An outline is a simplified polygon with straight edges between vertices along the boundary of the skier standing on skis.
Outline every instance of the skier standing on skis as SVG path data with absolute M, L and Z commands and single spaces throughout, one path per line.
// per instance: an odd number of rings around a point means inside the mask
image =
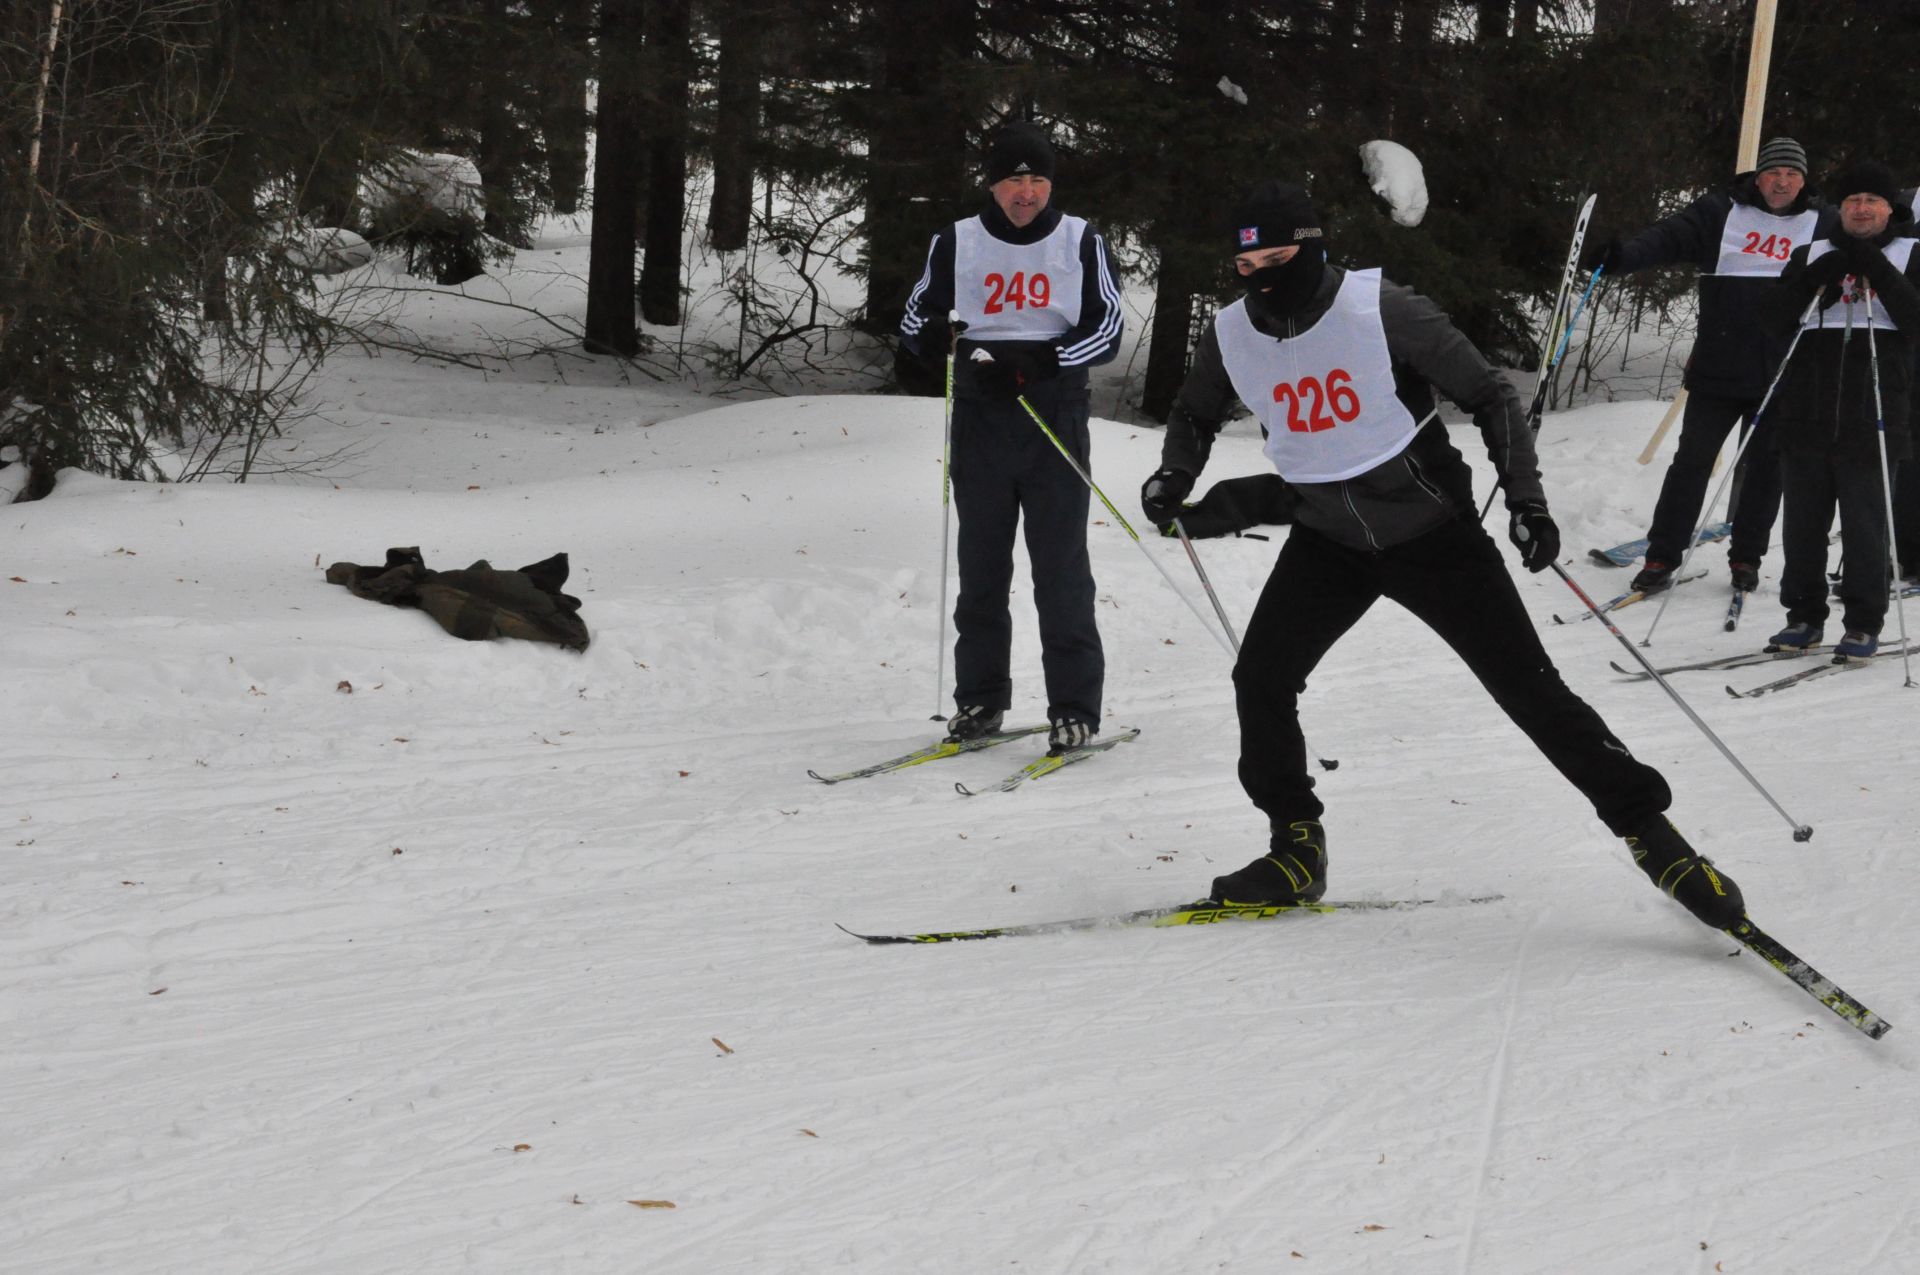
M 1383 595 L 1405 606 L 1441 636 L 1554 766 L 1583 792 L 1651 879 L 1707 924 L 1723 929 L 1744 915 L 1740 890 L 1690 847 L 1664 816 L 1672 794 L 1660 773 L 1633 758 L 1594 711 L 1566 687 L 1543 648 L 1491 537 L 1478 522 L 1467 466 L 1434 413 L 1434 388 L 1472 412 L 1505 491 L 1511 539 L 1529 571 L 1543 570 L 1558 556 L 1559 535 L 1547 507 L 1524 408 L 1515 392 L 1431 301 L 1370 271 L 1349 271 L 1329 264 L 1318 214 L 1302 186 L 1270 181 L 1249 192 L 1234 220 L 1234 261 L 1246 296 L 1220 311 L 1202 338 L 1170 417 L 1159 470 L 1142 486 L 1143 510 L 1156 523 L 1175 516 L 1206 462 L 1214 439 L 1236 397 L 1255 413 L 1266 435 L 1266 454 L 1297 497 L 1293 526 L 1251 618 L 1233 675 L 1241 734 L 1240 781 L 1271 825 L 1271 853 L 1212 883 L 1211 898 L 1224 903 L 1287 904 L 1319 900 L 1325 891 L 1326 842 L 1297 712 L 1297 698 L 1323 655 Z
M 1914 343 L 1920 328 L 1920 254 L 1914 251 L 1912 212 L 1900 205 L 1892 172 L 1880 163 L 1856 163 L 1832 180 L 1832 193 L 1841 200 L 1838 225 L 1827 237 L 1795 249 L 1767 310 L 1774 336 L 1801 328 L 1800 343 L 1781 375 L 1775 408 L 1785 477 L 1784 569 L 1780 589 L 1789 624 L 1771 639 L 1776 646 L 1805 648 L 1821 641 L 1829 611 L 1826 566 L 1829 530 L 1838 507 L 1844 567 L 1840 588 L 1845 634 L 1834 653 L 1850 658 L 1873 655 L 1888 606 L 1887 494 L 1880 456 L 1882 422 L 1889 466 L 1910 455 L 1909 406 L 1914 374 Z M 1816 296 L 1821 300 L 1810 317 L 1806 311 Z
M 1749 429 L 1787 344 L 1762 322 L 1763 302 L 1794 249 L 1823 236 L 1832 224 L 1832 211 L 1816 201 L 1807 181 L 1808 157 L 1797 140 L 1772 138 L 1760 149 L 1755 172 L 1739 174 L 1728 188 L 1703 195 L 1683 210 L 1622 241 L 1618 236 L 1590 247 L 1579 263 L 1585 270 L 1603 266 L 1605 276 L 1618 277 L 1659 266 L 1691 262 L 1699 267 L 1697 336 L 1682 381 L 1688 396 L 1677 450 L 1664 478 L 1648 536 L 1644 567 L 1632 580 L 1633 589 L 1654 592 L 1668 587 L 1698 523 L 1716 457 L 1735 422 Z M 1758 573 L 1780 505 L 1780 467 L 1771 429 L 1764 420 L 1746 450 L 1734 482 L 1729 563 L 1733 587 L 1745 592 L 1758 588 Z
M 1123 321 L 1115 267 L 1103 238 L 1085 221 L 1050 206 L 1056 153 L 1044 133 L 1032 124 L 1014 123 L 996 133 L 986 159 L 987 200 L 979 213 L 944 228 L 933 238 L 923 275 L 910 295 L 901 327 L 904 346 L 923 359 L 941 358 L 952 348 L 951 311 L 966 325 L 957 346 L 950 473 L 958 519 L 958 595 L 955 608 L 955 713 L 948 723 L 951 736 L 969 740 L 998 730 L 1011 703 L 1009 600 L 1016 526 L 1023 521 L 1040 629 L 1052 751 L 1086 744 L 1099 731 L 1105 659 L 1095 617 L 1095 589 L 1086 545 L 1090 491 L 1017 401 L 1023 395 L 1083 466 L 1090 466 L 1088 369 L 1116 357 Z

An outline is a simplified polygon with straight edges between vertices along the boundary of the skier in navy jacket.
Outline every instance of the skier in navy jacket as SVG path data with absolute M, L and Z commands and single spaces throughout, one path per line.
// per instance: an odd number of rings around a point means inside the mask
M 1084 467 L 1090 469 L 1088 368 L 1114 359 L 1123 327 L 1118 276 L 1105 241 L 1087 222 L 1050 206 L 1056 153 L 1043 132 L 1029 123 L 1014 123 L 996 133 L 986 159 L 988 198 L 980 212 L 938 231 L 901 323 L 903 345 L 928 360 L 957 351 L 950 472 L 958 518 L 959 593 L 955 609 L 955 713 L 948 723 L 952 737 L 970 739 L 999 729 L 1012 697 L 1010 592 L 1015 532 L 1022 518 L 1039 621 L 1052 750 L 1085 744 L 1101 725 L 1104 656 L 1094 614 L 1095 592 L 1086 543 L 1090 492 L 1016 400 L 1023 395 Z M 949 313 L 964 323 L 956 348 Z
M 1623 242 L 1617 237 L 1590 248 L 1581 263 L 1614 278 L 1658 266 L 1693 263 L 1699 269 L 1697 334 L 1682 382 L 1688 394 L 1677 450 L 1665 476 L 1649 530 L 1645 566 L 1633 579 L 1632 587 L 1653 592 L 1668 587 L 1699 519 L 1716 457 L 1733 426 L 1755 428 L 1755 416 L 1787 345 L 1786 338 L 1763 320 L 1774 285 L 1795 249 L 1824 236 L 1833 224 L 1833 213 L 1813 198 L 1805 150 L 1792 138 L 1773 138 L 1759 150 L 1756 171 L 1739 175 L 1727 189 L 1712 191 Z M 1780 505 L 1781 471 L 1774 433 L 1764 418 L 1744 453 L 1731 500 L 1730 576 L 1735 589 L 1753 591 Z

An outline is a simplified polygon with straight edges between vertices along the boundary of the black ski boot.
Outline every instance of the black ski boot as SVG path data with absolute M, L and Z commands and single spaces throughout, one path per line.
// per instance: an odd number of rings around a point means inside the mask
M 973 740 L 1000 731 L 1005 710 L 974 706 L 961 708 L 948 722 L 949 739 L 964 741 Z
M 1085 721 L 1065 716 L 1051 719 L 1048 737 L 1048 747 L 1051 754 L 1058 755 L 1072 749 L 1081 747 L 1091 742 L 1097 733 L 1097 728 Z
M 1743 895 L 1735 882 L 1714 868 L 1710 861 L 1698 855 L 1664 816 L 1657 816 L 1624 839 L 1636 863 L 1654 884 L 1688 909 L 1699 920 L 1715 929 L 1726 929 L 1738 923 L 1745 915 Z
M 1659 592 L 1669 587 L 1678 565 L 1649 559 L 1641 571 L 1634 576 L 1630 583 L 1630 588 L 1635 591 L 1651 594 Z
M 1732 588 L 1741 592 L 1753 592 L 1757 590 L 1759 582 L 1758 568 L 1756 564 L 1734 561 L 1729 564 Z
M 1271 905 L 1297 905 L 1317 902 L 1324 896 L 1326 885 L 1326 857 L 1323 827 L 1317 819 L 1274 824 L 1270 853 L 1232 874 L 1214 879 L 1209 898 L 1222 904 Z

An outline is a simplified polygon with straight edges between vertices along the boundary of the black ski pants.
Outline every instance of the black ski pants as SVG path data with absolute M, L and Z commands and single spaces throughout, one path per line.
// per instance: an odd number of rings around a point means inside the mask
M 1305 527 L 1293 528 L 1251 618 L 1234 677 L 1241 733 L 1240 780 L 1255 805 L 1277 823 L 1319 817 L 1324 807 L 1312 790 L 1296 700 L 1323 655 L 1383 595 L 1406 607 L 1444 640 L 1552 765 L 1591 801 L 1598 815 L 1616 835 L 1626 835 L 1671 805 L 1671 789 L 1658 771 L 1634 759 L 1593 709 L 1566 686 L 1542 646 L 1492 538 L 1475 521 L 1457 519 L 1403 544 L 1372 552 L 1347 548 Z
M 1699 523 L 1716 459 L 1736 422 L 1749 430 L 1760 401 L 1689 392 L 1677 450 L 1664 479 L 1648 535 L 1647 560 L 1678 566 Z M 1758 565 L 1766 553 L 1781 501 L 1781 462 L 1774 443 L 1776 433 L 1763 418 L 1758 434 L 1746 447 L 1733 483 L 1731 500 L 1733 529 L 1728 561 Z
M 958 525 L 959 592 L 955 610 L 955 704 L 1003 709 L 1011 707 L 1010 653 L 1012 630 L 1010 599 L 1016 526 L 1023 523 L 1042 646 L 1042 662 L 1050 719 L 1069 718 L 1100 725 L 1105 658 L 1095 619 L 1095 589 L 1087 548 L 1090 490 L 1020 404 L 965 398 L 955 403 L 950 468 Z M 1084 385 L 1049 395 L 1043 385 L 1028 393 L 1029 402 L 1090 473 L 1089 405 Z
M 1879 634 L 1888 608 L 1888 542 L 1885 511 L 1886 494 L 1877 456 L 1795 451 L 1786 457 L 1785 516 L 1783 535 L 1784 566 L 1780 592 L 1789 623 L 1824 624 L 1830 613 L 1826 568 L 1831 527 L 1837 507 L 1841 523 L 1842 578 L 1839 590 L 1845 630 Z

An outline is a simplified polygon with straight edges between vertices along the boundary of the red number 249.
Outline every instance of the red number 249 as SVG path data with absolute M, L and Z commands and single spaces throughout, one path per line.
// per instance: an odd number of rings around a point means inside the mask
M 1046 274 L 1037 272 L 1028 277 L 1024 271 L 1015 271 L 1010 279 L 997 272 L 987 274 L 982 282 L 990 291 L 983 311 L 988 314 L 999 314 L 1005 309 L 1046 308 L 1050 302 L 1050 280 Z

